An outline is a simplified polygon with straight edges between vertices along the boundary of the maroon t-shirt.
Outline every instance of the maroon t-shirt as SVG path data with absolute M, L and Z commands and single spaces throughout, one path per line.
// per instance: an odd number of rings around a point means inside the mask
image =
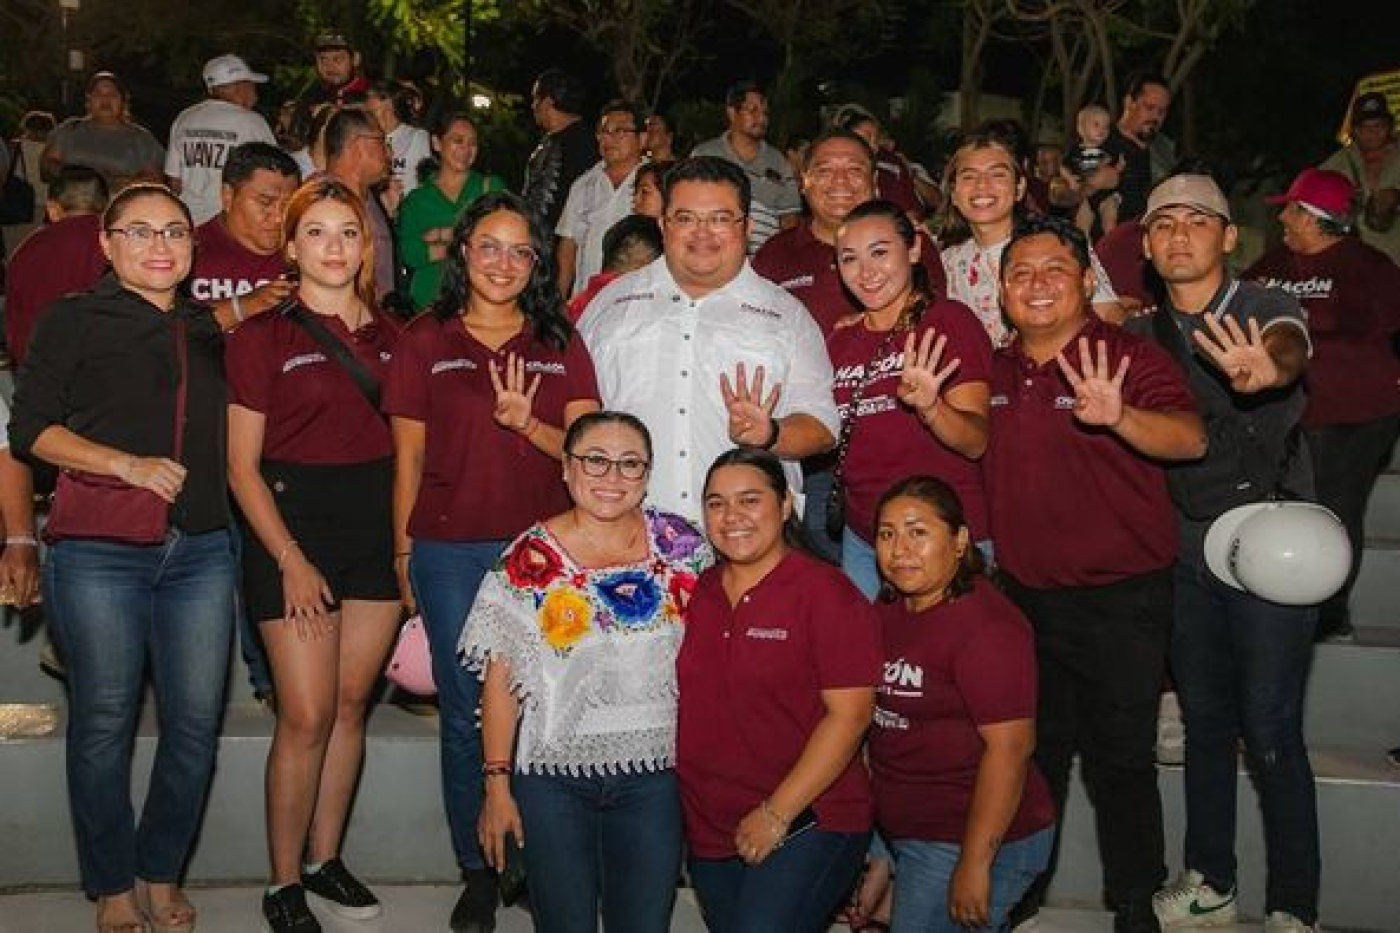
M 320 465 L 364 463 L 393 456 L 393 447 L 388 425 L 340 363 L 331 358 L 309 333 L 284 313 L 257 315 L 229 333 L 225 361 L 230 401 L 266 416 L 262 457 L 267 460 Z M 377 379 L 384 380 L 400 326 L 389 316 L 375 311 L 371 320 L 352 335 L 337 315 L 317 315 L 316 320 L 352 350 L 356 359 Z
M 1157 303 L 1152 284 L 1154 280 L 1159 281 L 1150 261 L 1145 258 L 1143 247 L 1144 227 L 1137 219 L 1121 222 L 1094 244 L 1094 251 L 1108 275 L 1114 291 L 1119 295 L 1135 299 L 1145 307 L 1150 307 Z
M 983 577 L 978 577 L 971 592 L 918 613 L 907 610 L 902 600 L 876 606 L 884 644 L 884 673 L 868 745 L 878 827 L 891 838 L 962 843 L 984 748 L 978 727 L 1036 717 L 1037 671 L 1032 630 L 1021 612 Z M 1048 787 L 1033 762 L 1029 763 L 1021 801 L 1004 837 L 1017 841 L 1054 823 L 1054 807 Z
M 907 213 L 921 218 L 925 212 L 925 207 L 919 198 L 909 163 L 902 155 L 894 151 L 882 149 L 876 153 L 876 187 L 880 198 L 894 203 Z
M 689 606 L 685 638 L 676 664 L 680 694 L 677 745 L 677 768 L 689 847 L 701 859 L 735 857 L 733 838 L 739 822 L 778 786 L 797 761 L 825 711 L 821 690 L 877 686 L 880 668 L 880 640 L 873 607 L 839 570 L 800 552 L 792 552 L 732 608 L 722 586 L 722 564 L 701 575 Z M 819 829 L 834 832 L 864 832 L 872 827 L 873 805 L 867 772 L 858 755 L 813 804 Z
M 441 541 L 510 540 L 532 524 L 570 507 L 559 462 L 543 453 L 519 433 L 498 425 L 493 416 L 495 394 L 488 369 L 492 360 L 502 369 L 510 352 L 525 358 L 528 379 L 542 376 L 532 414 L 549 425 L 562 426 L 567 403 L 599 398 L 591 357 L 577 335 L 563 352 L 539 341 L 528 327 L 494 352 L 466 331 L 458 316 L 445 321 L 426 313 L 411 322 L 396 347 L 381 406 L 388 415 L 420 421 L 425 425 L 425 447 L 421 486 L 407 527 L 411 538 Z
M 1392 347 L 1392 335 L 1400 329 L 1400 267 L 1385 254 L 1354 237 L 1344 237 L 1320 253 L 1305 256 L 1280 245 L 1251 266 L 1245 276 L 1267 287 L 1277 287 L 1293 295 L 1306 311 L 1313 352 L 1305 374 L 1308 399 L 1302 422 L 1306 427 L 1367 422 L 1400 412 L 1400 361 Z
M 809 221 L 804 221 L 794 227 L 781 231 L 766 241 L 753 258 L 752 267 L 761 275 L 777 284 L 802 301 L 825 335 L 830 335 L 843 317 L 863 310 L 844 288 L 835 261 L 835 248 L 812 235 Z M 928 273 L 934 294 L 947 295 L 946 276 L 937 246 L 921 229 L 918 235 L 921 247 L 920 264 Z
M 16 365 L 23 363 L 31 333 L 40 315 L 57 299 L 71 293 L 85 291 L 93 287 L 106 271 L 107 263 L 99 244 L 100 218 L 92 213 L 67 217 L 35 230 L 16 248 L 9 261 L 6 281 L 5 328 L 7 345 Z
M 930 474 L 950 483 L 962 501 L 974 540 L 988 537 L 987 513 L 980 464 L 948 448 L 897 396 L 906 337 L 899 335 L 880 353 L 887 337 L 857 324 L 836 330 L 826 341 L 835 373 L 833 392 L 843 419 L 848 417 L 850 404 L 872 361 L 876 375 L 864 390 L 843 471 L 848 527 L 866 541 L 874 541 L 875 510 L 880 496 L 897 481 L 915 474 Z M 940 366 L 956 357 L 961 363 L 948 382 L 948 388 L 970 382 L 990 382 L 992 347 L 984 327 L 968 307 L 960 303 L 940 298 L 930 305 L 914 332 L 920 337 L 931 329 L 948 340 Z
M 196 229 L 196 247 L 189 286 L 191 296 L 197 301 L 208 303 L 244 295 L 286 273 L 287 265 L 280 250 L 266 256 L 256 253 L 237 242 L 227 230 L 223 217 L 219 214 Z
M 982 463 L 998 564 L 1024 585 L 1039 588 L 1104 585 L 1171 566 L 1177 553 L 1176 519 L 1161 465 L 1133 451 L 1107 429 L 1081 425 L 1074 417 L 1074 393 L 1053 359 L 1040 366 L 1023 354 L 1019 341 L 995 352 L 992 367 L 991 427 L 989 447 Z M 1165 412 L 1197 411 L 1196 403 L 1175 361 L 1156 344 L 1104 323 L 1090 313 L 1088 322 L 1068 344 L 1068 358 L 1078 366 L 1077 338 L 1106 342 L 1110 367 L 1115 369 L 1125 354 L 1132 358 L 1123 389 L 1124 403 L 1140 409 Z

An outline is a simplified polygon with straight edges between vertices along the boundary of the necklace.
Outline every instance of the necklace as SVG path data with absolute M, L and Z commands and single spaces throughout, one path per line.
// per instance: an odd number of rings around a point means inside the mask
M 632 562 L 636 557 L 636 549 L 646 524 L 645 519 L 636 522 L 624 545 L 617 550 L 601 547 L 595 536 L 588 533 L 584 528 L 575 509 L 570 514 L 572 529 L 576 538 L 575 549 L 581 544 L 588 553 L 588 563 L 593 566 L 606 567 Z

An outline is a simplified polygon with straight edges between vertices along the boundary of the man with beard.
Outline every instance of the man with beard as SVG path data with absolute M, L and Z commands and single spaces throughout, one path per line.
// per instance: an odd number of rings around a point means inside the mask
M 1400 264 L 1400 224 L 1395 223 L 1400 213 L 1400 151 L 1394 132 L 1394 118 L 1383 94 L 1373 92 L 1359 95 L 1351 110 L 1352 141 L 1344 148 L 1333 155 L 1320 167 L 1342 173 L 1350 179 L 1360 194 L 1361 208 L 1359 231 L 1362 240 L 1385 253 L 1393 260 Z
M 768 99 L 762 89 L 753 81 L 743 81 L 731 87 L 726 95 L 726 113 L 728 124 L 726 132 L 695 147 L 692 156 L 717 156 L 739 166 L 749 178 L 753 193 L 747 249 L 752 254 L 777 232 L 796 224 L 801 205 L 799 190 L 791 165 L 783 153 L 765 141 L 769 122 Z
M 317 36 L 313 43 L 318 80 L 303 92 L 297 101 L 292 120 L 293 135 L 311 145 L 315 142 L 309 138 L 312 116 L 320 106 L 328 104 L 338 108 L 344 105 L 347 95 L 366 93 L 370 82 L 359 70 L 359 56 L 348 39 L 340 33 L 327 32 Z
M 1142 73 L 1131 78 L 1124 100 L 1123 111 L 1103 148 L 1122 166 L 1117 193 L 1123 198 L 1117 215 L 1120 223 L 1140 217 L 1145 209 L 1147 196 L 1154 182 L 1152 145 L 1166 118 L 1171 102 L 1171 92 L 1165 78 L 1155 73 Z
M 556 228 L 574 181 L 591 167 L 597 159 L 597 143 L 581 118 L 585 101 L 584 87 L 575 76 L 556 68 L 551 68 L 541 73 L 534 83 L 531 94 L 531 112 L 537 124 L 546 134 L 531 154 L 526 166 L 522 195 L 546 229 L 552 231 Z

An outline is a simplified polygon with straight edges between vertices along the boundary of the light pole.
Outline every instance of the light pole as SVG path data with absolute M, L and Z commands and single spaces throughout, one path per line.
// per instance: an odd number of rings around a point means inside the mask
M 69 27 L 71 18 L 81 9 L 81 0 L 59 0 L 61 28 L 60 32 L 63 53 L 65 59 L 63 77 L 61 84 L 61 98 L 64 111 L 72 113 L 71 86 L 70 78 L 73 74 L 85 70 L 84 52 L 70 47 Z

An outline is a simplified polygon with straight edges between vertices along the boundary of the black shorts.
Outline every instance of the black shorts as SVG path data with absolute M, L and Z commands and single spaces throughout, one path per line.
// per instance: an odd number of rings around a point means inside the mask
M 264 461 L 260 469 L 284 521 L 303 554 L 327 580 L 338 609 L 341 600 L 398 600 L 399 592 L 393 565 L 392 498 L 393 462 L 387 459 L 360 464 L 338 465 L 312 465 Z M 280 573 L 274 554 L 269 553 L 251 530 L 246 528 L 243 561 L 244 598 L 248 617 L 255 621 L 282 620 L 285 607 Z

